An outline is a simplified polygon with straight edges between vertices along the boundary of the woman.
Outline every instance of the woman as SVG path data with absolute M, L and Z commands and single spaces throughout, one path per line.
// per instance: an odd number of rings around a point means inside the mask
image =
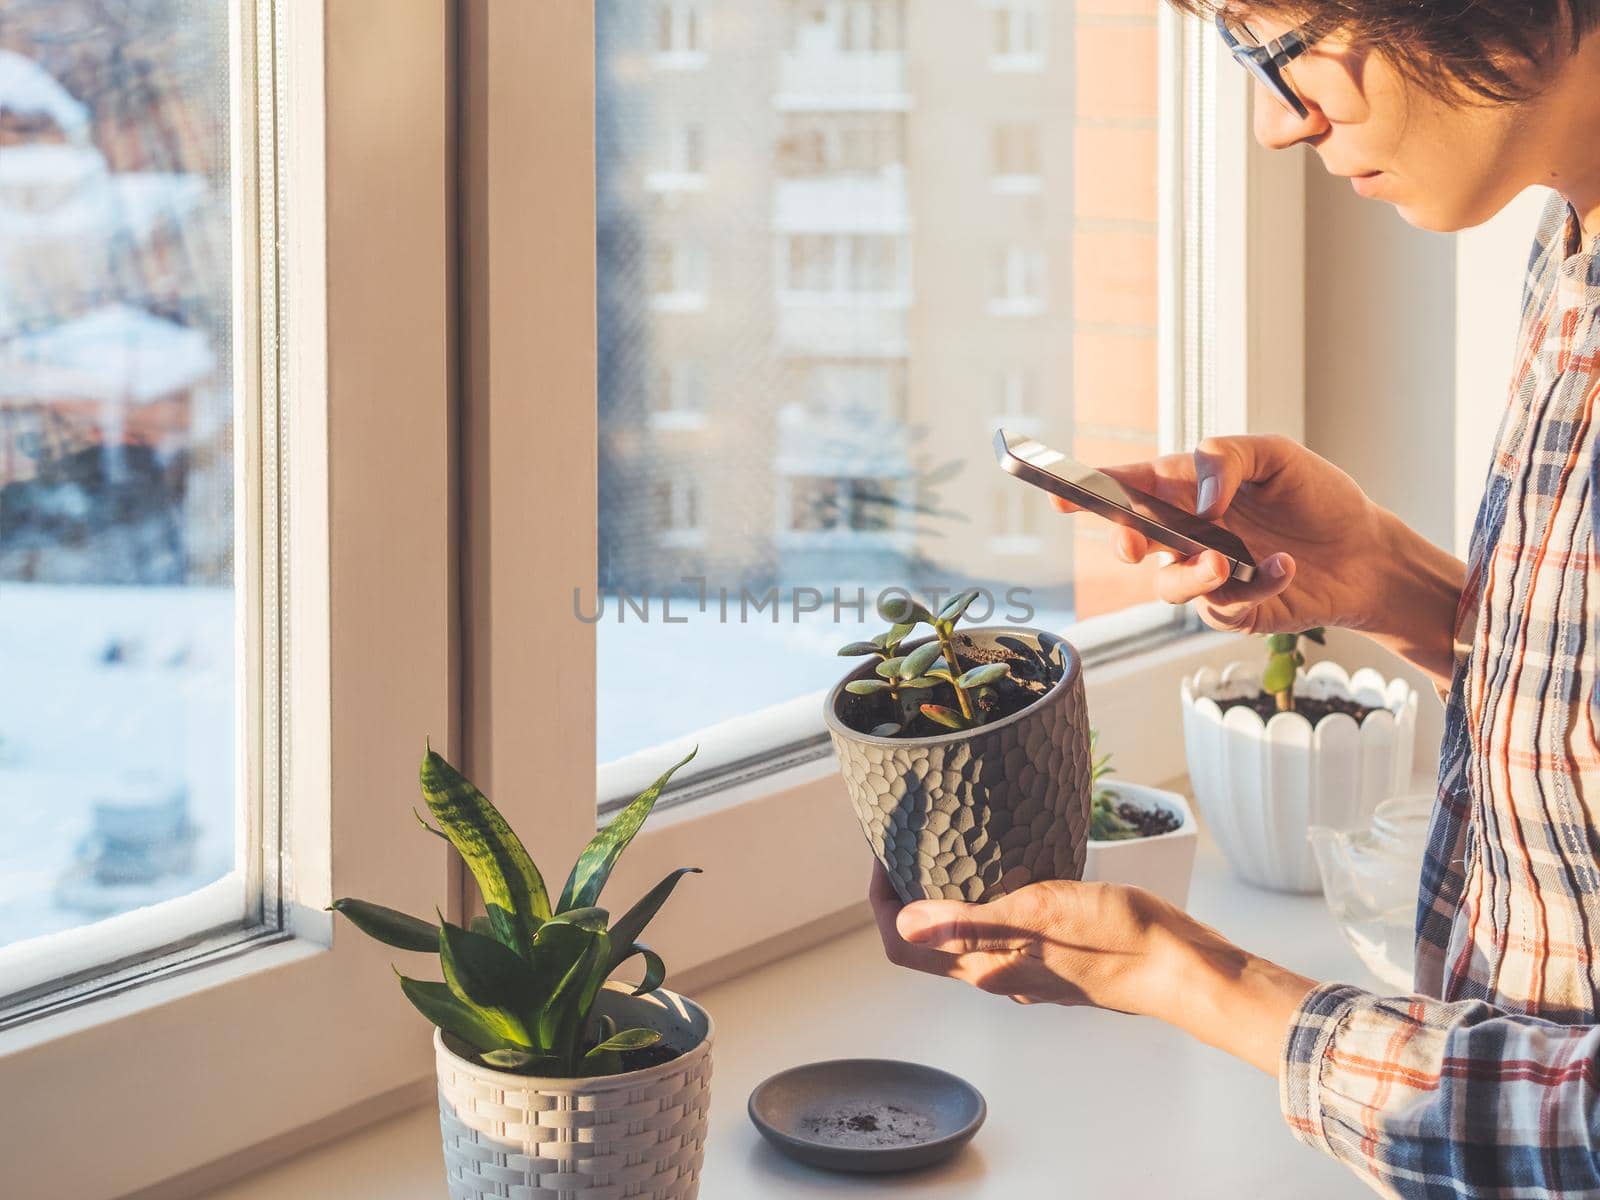
M 1088 1004 L 1159 1018 L 1278 1077 L 1284 1117 L 1298 1137 L 1342 1159 L 1386 1195 L 1497 1197 L 1600 1195 L 1600 651 L 1600 577 L 1595 566 L 1600 457 L 1593 417 L 1600 386 L 1600 0 L 1307 0 L 1263 2 L 1219 13 L 1219 31 L 1257 79 L 1256 137 L 1271 149 L 1307 144 L 1362 194 L 1391 202 L 1415 225 L 1449 231 L 1484 221 L 1529 184 L 1554 188 L 1530 261 L 1516 374 L 1467 565 L 1430 544 L 1372 501 L 1341 471 L 1285 438 L 1211 438 L 1197 452 L 1115 470 L 1125 480 L 1235 529 L 1263 562 L 1255 582 L 1238 584 L 1215 553 L 1164 565 L 1155 579 L 1164 600 L 1193 603 L 1213 628 L 1259 633 L 1328 625 L 1360 630 L 1430 673 L 1448 700 L 1438 799 L 1420 885 L 1415 995 L 1392 998 L 1306 979 L 1253 955 L 1143 891 L 1114 885 L 1042 882 L 984 906 L 928 901 L 899 908 L 880 869 L 872 898 L 890 960 L 1029 1002 Z M 1119 554 L 1134 563 L 1152 551 L 1139 534 L 1119 529 Z

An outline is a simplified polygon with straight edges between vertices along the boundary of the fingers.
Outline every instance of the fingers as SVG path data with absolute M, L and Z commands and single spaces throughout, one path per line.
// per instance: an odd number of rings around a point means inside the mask
M 952 901 L 922 901 L 905 907 L 898 914 L 896 924 L 900 937 L 910 944 L 951 955 L 1014 951 L 1025 948 L 1037 939 L 1033 932 L 1008 923 L 995 910 L 995 905 L 973 905 Z
M 1287 463 L 1291 447 L 1299 447 L 1289 439 L 1271 436 L 1209 437 L 1200 442 L 1193 453 L 1193 478 L 1195 482 L 1195 502 L 1193 510 L 1197 515 L 1212 519 L 1227 511 L 1240 487 L 1246 482 L 1261 483 L 1266 481 Z
M 881 864 L 875 860 L 869 891 L 869 898 L 886 958 L 895 965 L 935 975 L 958 977 L 958 964 L 954 956 L 909 943 L 902 938 L 896 926 L 897 915 L 902 911 L 902 904 Z
M 1200 555 L 1175 562 L 1158 570 L 1154 577 L 1157 595 L 1171 605 L 1185 604 L 1198 599 L 1211 599 L 1216 605 L 1252 609 L 1286 590 L 1293 581 L 1296 565 L 1292 556 L 1285 553 L 1273 554 L 1258 565 L 1254 578 L 1247 582 L 1232 579 L 1230 563 L 1224 556 L 1214 551 L 1207 551 Z

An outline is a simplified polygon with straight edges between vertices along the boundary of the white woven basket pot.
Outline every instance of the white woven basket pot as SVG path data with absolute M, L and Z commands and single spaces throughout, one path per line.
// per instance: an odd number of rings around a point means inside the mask
M 556 1079 L 520 1075 L 488 1068 L 459 1055 L 449 1047 L 453 1039 L 435 1031 L 440 1120 L 450 1200 L 600 1200 L 692 1200 L 697 1194 L 709 1113 L 712 1027 L 708 1014 L 693 1001 L 665 989 L 634 999 L 624 985 L 608 984 L 596 1002 L 596 1011 L 613 1016 L 620 1027 L 643 1026 L 660 1031 L 665 1042 L 685 1052 L 673 1061 L 629 1073 L 589 1079 Z
M 1346 829 L 1365 824 L 1379 801 L 1408 790 L 1412 767 L 1418 698 L 1403 679 L 1386 680 L 1370 668 L 1349 675 L 1335 663 L 1323 661 L 1298 674 L 1296 696 L 1311 697 L 1342 696 L 1378 708 L 1359 724 L 1344 713 L 1327 716 L 1314 727 L 1298 712 L 1278 713 L 1265 723 L 1250 707 L 1234 707 L 1224 713 L 1216 701 L 1259 692 L 1260 668 L 1233 663 L 1219 675 L 1207 668 L 1184 680 L 1182 688 L 1186 756 L 1193 793 L 1205 823 L 1236 873 L 1248 882 L 1281 891 L 1317 893 L 1322 887 L 1307 833 L 1312 824 Z

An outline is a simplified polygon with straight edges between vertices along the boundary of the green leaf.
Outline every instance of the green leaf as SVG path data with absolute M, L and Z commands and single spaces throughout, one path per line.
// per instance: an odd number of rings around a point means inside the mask
M 989 663 L 976 666 L 965 672 L 957 681 L 957 685 L 962 688 L 975 688 L 994 683 L 1008 675 L 1010 669 L 1008 663 Z
M 418 773 L 428 807 L 477 880 L 498 936 L 514 951 L 525 953 L 539 924 L 552 914 L 542 877 L 522 843 L 487 798 L 449 763 L 429 748 Z M 505 910 L 502 918 L 496 920 L 493 905 Z
M 958 594 L 943 606 L 938 614 L 938 621 L 947 622 L 953 625 L 966 611 L 977 597 L 982 594 L 981 589 L 970 589 Z
M 920 622 L 932 623 L 933 617 L 927 608 L 898 589 L 892 589 L 879 597 L 876 608 L 879 617 L 896 625 L 902 624 L 911 625 Z
M 527 1074 L 534 1074 L 544 1070 L 559 1070 L 559 1062 L 554 1056 L 533 1052 L 507 1049 L 484 1052 L 479 1056 L 486 1065 L 505 1070 L 516 1071 Z
M 487 916 L 475 915 L 470 919 L 469 926 L 472 932 L 488 937 L 497 937 L 492 923 Z
M 905 690 L 924 690 L 939 686 L 941 680 L 931 675 L 925 675 L 917 678 L 905 680 L 900 683 L 900 689 Z
M 658 1031 L 637 1027 L 620 1031 L 601 1042 L 586 1052 L 585 1057 L 592 1058 L 604 1053 L 641 1049 L 655 1044 L 661 1040 L 661 1035 Z
M 857 641 L 849 643 L 837 650 L 837 656 L 859 656 L 880 653 L 880 646 L 872 642 Z
M 882 737 L 892 737 L 898 734 L 902 728 L 901 724 L 896 722 L 885 722 L 875 726 L 869 732 L 871 736 Z
M 618 858 L 636 834 L 648 816 L 661 792 L 674 773 L 697 754 L 698 746 L 654 781 L 655 782 L 619 813 L 591 840 L 574 865 L 561 895 L 558 912 L 595 904 Z
M 447 985 L 461 999 L 485 1008 L 514 1009 L 527 1000 L 532 980 L 527 962 L 495 939 L 443 922 L 439 928 L 436 944 Z
M 645 972 L 640 982 L 633 991 L 633 996 L 640 996 L 657 989 L 665 982 L 666 970 L 664 962 L 656 952 L 642 943 L 633 943 L 619 958 L 613 968 L 636 954 L 643 957 L 645 962 Z
M 860 695 L 871 695 L 888 689 L 890 685 L 886 681 L 879 679 L 863 679 L 851 681 L 845 685 L 845 690 L 851 694 Z
M 584 931 L 583 936 L 589 940 L 581 955 L 573 961 L 539 1012 L 537 1030 L 540 1044 L 559 1054 L 572 1047 L 578 1028 L 585 1022 L 594 997 L 605 977 L 610 952 L 609 939 L 605 933 Z
M 438 946 L 439 930 L 432 923 L 374 903 L 352 898 L 342 898 L 334 901 L 329 909 L 345 916 L 362 932 L 383 943 L 399 949 L 417 952 L 435 952 Z
M 430 834 L 443 840 L 449 840 L 446 834 L 428 823 L 413 806 L 412 810 L 414 818 L 423 829 Z
M 680 867 L 671 872 L 643 896 L 612 925 L 609 932 L 612 939 L 612 959 L 608 971 L 612 970 L 632 952 L 631 947 L 665 902 L 685 874 L 702 872 L 698 867 Z
M 877 664 L 875 668 L 876 674 L 887 680 L 892 680 L 896 678 L 905 660 L 903 657 L 891 657 Z
M 892 649 L 898 646 L 900 642 L 916 628 L 916 622 L 895 623 L 884 636 L 886 640 L 886 647 Z
M 1326 645 L 1326 639 L 1325 629 L 1320 627 L 1316 627 L 1302 632 L 1299 636 L 1306 638 L 1320 645 Z
M 573 925 L 590 931 L 606 929 L 609 921 L 609 913 L 606 909 L 594 906 L 587 906 L 563 911 L 552 917 L 550 923 L 561 923 Z
M 909 652 L 900 662 L 898 673 L 903 680 L 907 680 L 922 676 L 941 655 L 941 647 L 937 641 L 931 641 Z
M 397 973 L 403 992 L 416 1009 L 435 1026 L 465 1042 L 481 1052 L 499 1049 L 527 1049 L 527 1043 L 520 1044 L 506 1036 L 493 1019 L 474 1006 L 459 999 L 445 984 L 411 979 Z
M 941 705 L 931 704 L 922 704 L 920 708 L 921 713 L 936 723 L 954 730 L 963 730 L 970 727 L 970 723 L 958 712 Z
M 1262 676 L 1261 684 L 1263 691 L 1274 694 L 1281 693 L 1293 687 L 1296 675 L 1296 667 L 1292 657 L 1286 654 L 1272 656 Z

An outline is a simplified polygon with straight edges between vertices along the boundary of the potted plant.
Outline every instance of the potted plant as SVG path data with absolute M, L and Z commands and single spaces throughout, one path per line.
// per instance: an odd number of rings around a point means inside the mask
M 1145 888 L 1181 908 L 1186 906 L 1198 836 L 1197 824 L 1184 798 L 1177 793 L 1121 781 L 1103 782 L 1113 772 L 1110 755 L 1096 753 L 1097 733 L 1091 731 L 1093 793 L 1087 858 L 1083 876 L 1085 880 L 1130 884 Z
M 1182 683 L 1186 756 L 1193 793 L 1203 818 L 1235 872 L 1249 882 L 1279 890 L 1314 894 L 1321 883 L 1307 833 L 1312 825 L 1344 829 L 1365 824 L 1379 801 L 1409 789 L 1418 699 L 1414 689 L 1402 679 L 1387 680 L 1369 668 L 1351 674 L 1328 660 L 1307 668 L 1301 638 L 1323 645 L 1323 630 L 1266 636 L 1267 661 L 1261 667 L 1232 663 L 1220 674 L 1204 669 Z
M 486 797 L 443 758 L 429 749 L 419 770 L 422 794 L 439 827 L 423 826 L 452 843 L 477 881 L 488 913 L 465 927 L 420 919 L 364 900 L 340 899 L 331 906 L 363 932 L 398 950 L 437 955 L 443 979 L 433 983 L 397 973 L 405 997 L 433 1024 L 441 1123 L 449 1195 L 455 1200 L 518 1196 L 531 1200 L 565 1200 L 588 1194 L 682 1200 L 696 1195 L 709 1105 L 711 1019 L 695 1002 L 662 988 L 665 965 L 638 937 L 684 875 L 698 868 L 676 869 L 615 920 L 597 902 L 617 859 L 641 827 L 665 784 L 693 753 L 664 773 L 596 835 L 579 857 L 553 904 L 538 869 L 514 832 Z M 614 970 L 636 956 L 644 962 L 643 979 L 636 987 L 607 980 Z
M 979 590 L 962 592 L 936 611 L 895 589 L 881 596 L 876 611 L 891 627 L 870 641 L 850 643 L 838 653 L 866 660 L 829 691 L 824 716 L 853 806 L 869 843 L 903 901 L 943 897 L 979 902 L 1039 879 L 1080 879 L 1087 849 L 1091 764 L 1080 657 L 1063 639 L 1042 631 L 1008 626 L 955 631 Z M 924 625 L 931 633 L 912 637 Z

